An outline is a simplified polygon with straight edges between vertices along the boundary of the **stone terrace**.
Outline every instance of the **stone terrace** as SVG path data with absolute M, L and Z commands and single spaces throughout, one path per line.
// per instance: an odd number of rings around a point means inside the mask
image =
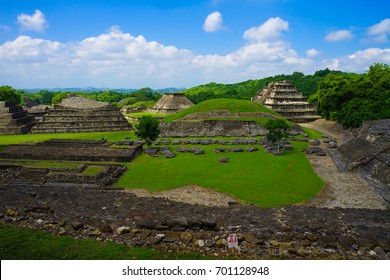
M 19 106 L 12 102 L 0 101 L 0 134 L 24 134 L 30 132 L 31 128 L 35 125 L 34 117 L 29 115 L 28 113 Z
M 15 159 L 53 160 L 85 161 L 95 161 L 118 162 L 129 162 L 132 160 L 142 152 L 142 145 L 140 144 L 123 148 L 113 148 L 109 147 L 114 143 L 107 143 L 106 141 L 82 140 L 73 140 L 53 139 L 34 145 L 29 144 L 15 145 L 9 145 L 4 151 L 0 152 L 0 158 Z

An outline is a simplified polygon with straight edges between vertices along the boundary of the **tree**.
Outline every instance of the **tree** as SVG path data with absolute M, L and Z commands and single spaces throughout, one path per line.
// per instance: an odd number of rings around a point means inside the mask
M 269 141 L 271 141 L 272 145 L 273 145 L 277 142 L 283 138 L 288 136 L 288 132 L 290 129 L 290 127 L 284 119 L 269 119 L 265 125 L 265 127 L 268 131 L 267 135 L 266 136 Z M 279 144 L 278 146 L 278 152 L 279 150 Z
M 21 95 L 14 89 L 10 86 L 1 86 L 0 89 L 0 101 L 9 101 L 17 103 L 15 104 L 20 104 L 21 100 Z
M 152 141 L 156 140 L 160 132 L 159 127 L 159 121 L 156 119 L 150 116 L 143 116 L 140 121 L 135 127 L 136 129 L 135 134 L 140 138 L 146 141 L 146 143 L 148 147 L 151 145 Z

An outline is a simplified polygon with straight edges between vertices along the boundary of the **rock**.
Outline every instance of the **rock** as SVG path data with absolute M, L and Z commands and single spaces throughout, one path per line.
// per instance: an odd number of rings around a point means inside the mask
M 217 144 L 222 145 L 227 145 L 228 143 L 228 141 L 224 140 L 219 140 L 218 139 Z
M 247 234 L 243 234 L 243 238 L 246 242 L 256 244 L 257 242 L 257 238 L 254 234 L 250 233 L 245 233 Z
M 206 239 L 205 242 L 205 246 L 208 247 L 213 247 L 216 243 L 214 240 L 210 239 Z
M 316 155 L 319 156 L 326 156 L 326 152 L 322 150 L 322 151 L 317 152 Z
M 282 155 L 283 153 L 283 151 L 281 150 L 277 151 L 279 150 L 271 150 L 271 152 L 270 153 L 277 156 L 278 155 Z
M 224 163 L 228 163 L 229 162 L 229 158 L 223 157 L 219 158 L 218 157 L 218 162 Z
M 310 145 L 315 146 L 319 146 L 320 145 L 320 141 L 317 139 L 313 139 L 309 140 Z
M 226 151 L 226 149 L 224 148 L 215 148 L 214 151 L 216 153 L 221 153 Z
M 178 217 L 171 219 L 167 221 L 167 225 L 172 228 L 175 227 L 181 227 L 185 228 L 188 227 L 188 223 L 186 218 L 184 217 Z
M 61 227 L 60 227 L 58 231 L 58 234 L 61 235 L 65 235 L 66 233 L 66 232 L 65 228 Z
M 280 243 L 276 240 L 270 240 L 269 243 L 273 246 L 278 246 L 279 244 Z
M 183 232 L 180 236 L 180 240 L 181 240 L 185 243 L 187 244 L 191 242 L 193 237 L 191 233 L 187 232 Z
M 332 149 L 336 149 L 338 147 L 336 142 L 335 141 L 331 141 L 328 143 L 328 147 Z
M 158 234 L 155 236 L 147 238 L 147 242 L 153 245 L 157 245 L 158 244 L 164 239 L 165 235 L 163 234 Z
M 210 230 L 218 230 L 217 225 L 217 221 L 214 220 L 210 218 L 205 218 L 201 220 L 200 219 L 200 224 L 201 228 L 207 229 Z
M 76 221 L 72 223 L 71 226 L 74 230 L 78 230 L 84 228 L 84 224 L 78 221 Z
M 245 151 L 246 149 L 246 152 L 254 152 L 260 150 L 256 147 L 246 147 Z
M 175 150 L 177 152 L 183 153 L 184 152 L 192 152 L 190 148 L 186 147 L 176 147 Z
M 239 147 L 235 147 L 231 148 L 228 148 L 227 151 L 230 152 L 242 152 L 245 150 L 243 148 Z
M 163 154 L 164 158 L 172 158 L 176 157 L 176 153 L 170 152 L 165 153 Z
M 284 145 L 283 148 L 286 150 L 294 150 L 294 147 L 290 144 L 286 144 L 288 145 Z
M 180 233 L 173 231 L 168 231 L 168 233 L 167 231 L 163 240 L 163 242 L 172 243 L 177 241 L 180 240 Z
M 257 140 L 252 138 L 250 139 L 248 139 L 247 142 L 249 145 L 253 145 L 257 144 Z
M 203 247 L 205 246 L 205 241 L 201 239 L 200 239 L 196 241 L 195 244 L 196 246 Z
M 103 233 L 98 229 L 96 229 L 91 231 L 87 234 L 90 236 L 99 236 Z
M 368 253 L 368 255 L 374 257 L 372 256 L 377 256 L 377 254 L 374 250 L 370 250 Z
M 111 226 L 110 225 L 106 225 L 101 228 L 100 229 L 101 232 L 107 233 L 111 233 L 113 230 Z
M 11 209 L 7 209 L 6 214 L 11 217 L 15 217 L 19 216 L 19 212 L 17 210 Z
M 309 139 L 307 138 L 301 138 L 297 140 L 300 142 L 309 142 Z
M 141 232 L 136 236 L 139 237 L 141 239 L 146 239 L 149 235 L 150 237 L 151 231 L 149 230 L 145 230 Z
M 381 256 L 385 256 L 386 254 L 386 252 L 380 247 L 378 246 L 373 249 L 377 254 Z
M 312 242 L 316 241 L 317 239 L 318 241 L 319 236 L 316 234 L 310 233 L 306 235 L 306 238 Z
M 116 231 L 118 235 L 122 235 L 126 234 L 130 232 L 130 228 L 126 226 L 121 226 L 123 227 L 118 227 L 116 230 Z
M 205 150 L 198 148 L 194 147 L 196 148 L 193 148 L 192 150 L 195 156 L 196 155 L 201 155 L 205 153 Z

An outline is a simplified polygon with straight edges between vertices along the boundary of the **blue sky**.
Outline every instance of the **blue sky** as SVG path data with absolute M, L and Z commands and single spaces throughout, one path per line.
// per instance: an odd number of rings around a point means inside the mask
M 363 72 L 372 64 L 377 62 L 390 64 L 390 2 L 383 0 L 362 1 L 252 0 L 203 0 L 199 1 L 185 0 L 138 1 L 132 0 L 91 1 L 55 0 L 1 0 L 0 23 L 0 84 L 8 84 L 16 88 L 51 87 L 118 87 L 136 88 L 149 86 L 153 88 L 174 87 L 187 87 L 210 82 L 232 83 L 279 74 L 287 74 L 299 71 L 308 74 L 327 67 L 335 70 Z

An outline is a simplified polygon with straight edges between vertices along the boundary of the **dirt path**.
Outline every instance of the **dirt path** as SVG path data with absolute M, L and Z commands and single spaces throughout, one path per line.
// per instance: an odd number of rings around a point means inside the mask
M 214 206 L 219 207 L 228 207 L 230 203 L 241 203 L 227 194 L 217 192 L 210 189 L 204 188 L 195 185 L 191 185 L 175 189 L 165 191 L 161 191 L 154 193 L 152 193 L 144 189 L 126 189 L 126 191 L 134 194 L 139 197 L 165 198 L 173 201 L 180 202 L 188 203 L 194 205 Z

